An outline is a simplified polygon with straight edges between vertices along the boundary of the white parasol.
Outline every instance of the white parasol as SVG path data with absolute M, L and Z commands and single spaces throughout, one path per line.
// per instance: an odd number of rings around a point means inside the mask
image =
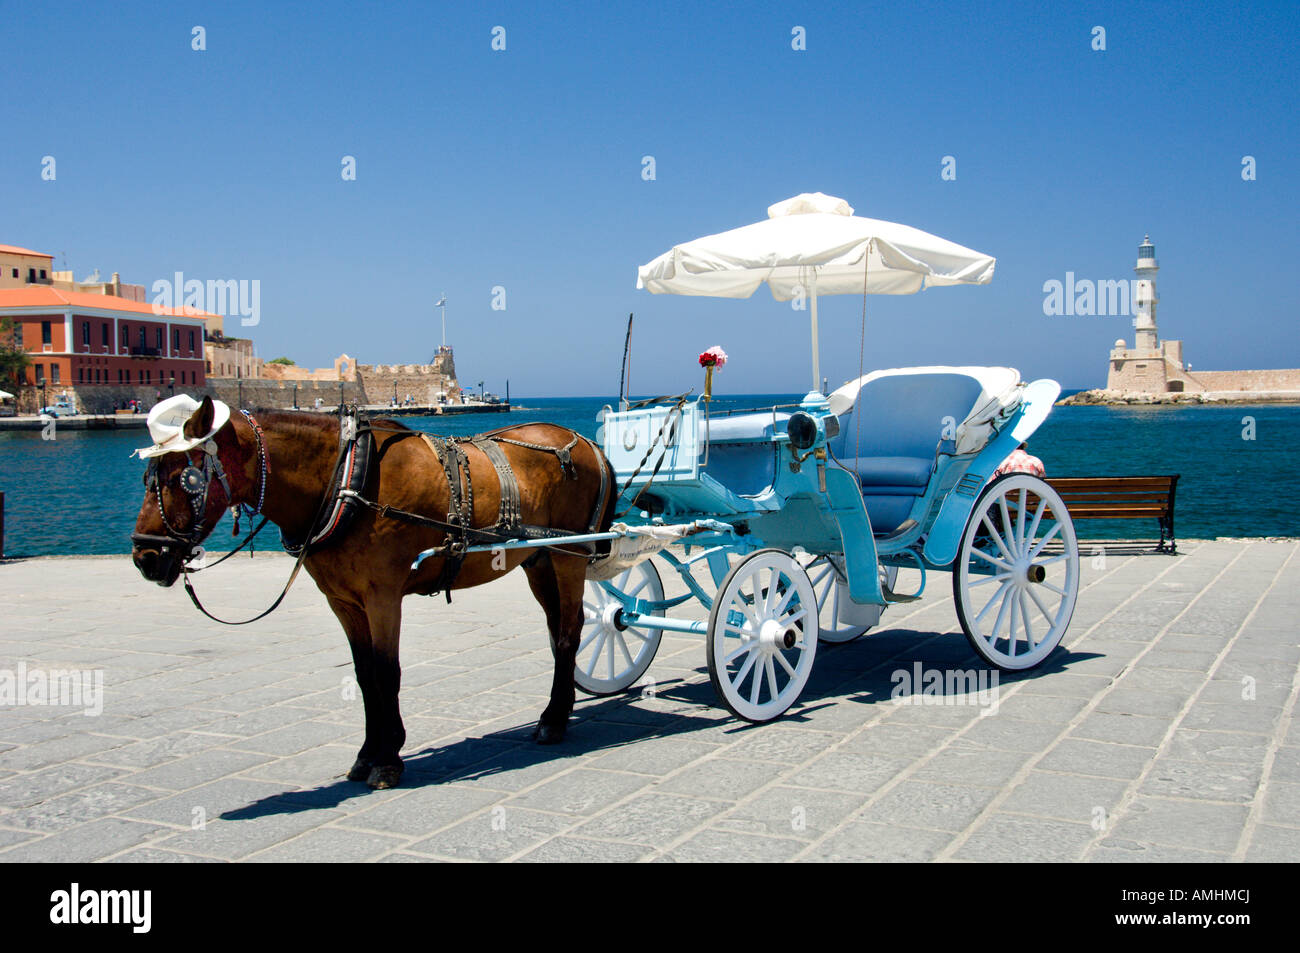
M 820 388 L 817 303 L 818 294 L 864 294 L 884 294 L 910 294 L 932 286 L 988 283 L 994 274 L 995 258 L 906 225 L 855 216 L 846 201 L 819 193 L 805 193 L 769 207 L 766 220 L 678 245 L 639 269 L 637 287 L 656 293 L 736 298 L 749 298 L 761 284 L 767 283 L 775 300 L 788 301 L 805 294 L 810 300 L 814 390 Z

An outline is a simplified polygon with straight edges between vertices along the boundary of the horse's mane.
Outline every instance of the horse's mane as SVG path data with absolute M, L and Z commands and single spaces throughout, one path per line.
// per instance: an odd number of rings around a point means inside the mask
M 274 408 L 252 408 L 250 411 L 264 427 L 273 423 L 277 430 L 291 433 L 295 432 L 327 434 L 337 438 L 339 427 L 339 417 L 337 412 L 297 411 L 290 411 Z M 412 430 L 406 424 L 394 419 L 376 417 L 370 418 L 371 422 L 383 424 L 385 429 L 402 430 Z

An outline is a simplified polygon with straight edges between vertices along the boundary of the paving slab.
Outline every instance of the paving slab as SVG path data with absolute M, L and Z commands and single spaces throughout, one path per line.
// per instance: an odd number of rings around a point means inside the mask
M 780 721 L 756 726 L 735 719 L 713 696 L 700 638 L 668 632 L 644 684 L 623 696 L 578 699 L 568 735 L 560 746 L 536 747 L 530 733 L 549 692 L 551 659 L 541 615 L 521 573 L 458 595 L 453 605 L 408 599 L 402 652 L 407 771 L 400 788 L 376 793 L 344 778 L 364 734 L 346 641 L 320 595 L 304 577 L 276 614 L 235 632 L 196 616 L 182 592 L 144 583 L 125 557 L 36 559 L 0 563 L 0 671 L 69 668 L 103 675 L 103 711 L 90 717 L 68 706 L 14 705 L 0 713 L 0 862 L 72 860 L 116 862 L 763 861 L 1291 861 L 1300 855 L 1300 722 L 1294 709 L 1300 657 L 1300 542 L 1188 541 L 1180 554 L 1084 559 L 1078 608 L 1061 650 L 1033 673 L 1001 673 L 993 705 L 962 694 L 937 705 L 893 696 L 898 670 L 981 671 L 958 626 L 948 585 L 932 585 L 918 603 L 888 608 L 878 629 L 851 643 L 823 648 L 804 698 Z M 271 602 L 292 565 L 280 555 L 229 562 L 202 582 L 205 602 L 234 609 Z M 681 582 L 664 573 L 670 596 Z

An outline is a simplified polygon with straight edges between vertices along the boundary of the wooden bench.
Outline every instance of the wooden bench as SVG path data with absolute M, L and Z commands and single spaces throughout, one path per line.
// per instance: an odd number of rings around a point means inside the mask
M 1176 553 L 1174 525 L 1175 495 L 1179 474 L 1153 476 L 1075 477 L 1048 478 L 1047 482 L 1058 492 L 1073 519 L 1135 519 L 1154 518 L 1159 521 L 1160 535 L 1156 551 Z

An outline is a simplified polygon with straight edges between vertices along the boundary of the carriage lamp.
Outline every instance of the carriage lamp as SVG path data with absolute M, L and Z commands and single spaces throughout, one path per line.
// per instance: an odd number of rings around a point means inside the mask
M 801 411 L 793 414 L 787 424 L 787 431 L 791 445 L 795 450 L 803 451 L 813 446 L 818 436 L 818 426 L 816 420 L 808 413 Z

